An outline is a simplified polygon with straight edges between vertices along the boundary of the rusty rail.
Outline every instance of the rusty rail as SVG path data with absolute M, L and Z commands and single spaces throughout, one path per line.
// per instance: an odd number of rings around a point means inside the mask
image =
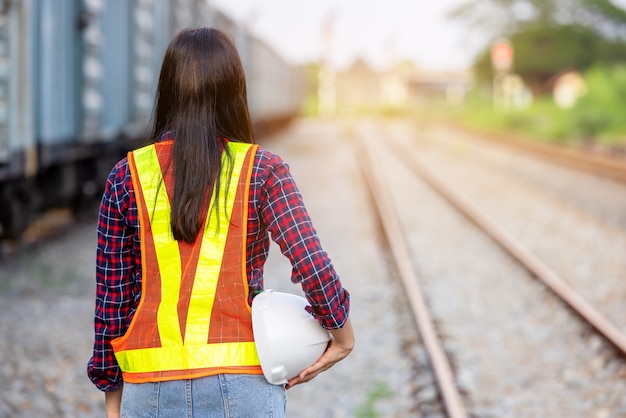
M 434 373 L 444 406 L 450 418 L 463 418 L 467 416 L 448 360 L 436 331 L 433 321 L 419 286 L 419 281 L 411 263 L 410 253 L 406 242 L 390 196 L 378 173 L 365 141 L 360 141 L 356 148 L 362 169 L 373 198 L 395 262 L 407 293 L 409 301 L 427 352 L 431 361 Z M 361 130 L 360 135 L 365 138 L 369 135 L 371 131 Z
M 572 309 L 576 313 L 590 324 L 602 336 L 618 349 L 622 355 L 626 355 L 626 335 L 622 332 L 566 283 L 562 278 L 528 250 L 524 245 L 514 238 L 483 211 L 446 181 L 411 149 L 396 139 L 392 148 L 393 152 L 402 160 L 429 185 L 458 209 L 468 218 L 487 233 L 490 237 L 513 256 L 527 269 L 539 279 Z
M 524 139 L 514 134 L 497 132 L 486 130 L 481 130 L 453 124 L 444 124 L 447 128 L 468 134 L 478 140 L 485 141 L 505 147 L 518 149 L 570 168 L 626 183 L 626 158 L 602 154 L 575 148 L 560 146 Z

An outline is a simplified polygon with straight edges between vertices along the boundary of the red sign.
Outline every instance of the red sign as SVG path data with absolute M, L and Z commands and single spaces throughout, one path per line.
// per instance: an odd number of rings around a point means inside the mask
M 506 70 L 510 68 L 512 64 L 513 56 L 513 50 L 511 45 L 507 42 L 500 42 L 494 46 L 492 50 L 492 63 L 494 67 L 499 70 Z

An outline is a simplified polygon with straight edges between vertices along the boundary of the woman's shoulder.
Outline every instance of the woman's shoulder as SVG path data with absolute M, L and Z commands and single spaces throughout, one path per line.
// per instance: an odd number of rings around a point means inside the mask
M 111 169 L 107 178 L 106 189 L 113 194 L 128 194 L 128 189 L 132 187 L 131 182 L 131 175 L 128 162 L 128 157 L 123 157 Z
M 256 152 L 255 159 L 254 163 L 255 167 L 262 169 L 267 169 L 274 168 L 280 166 L 287 165 L 280 155 L 266 148 L 259 146 Z
M 123 178 L 130 174 L 128 163 L 128 157 L 126 156 L 119 160 L 114 166 L 111 170 L 109 175 L 109 179 L 118 178 Z
M 266 184 L 264 185 L 281 183 L 291 178 L 291 175 L 289 166 L 280 155 L 275 152 L 263 147 L 259 147 L 256 152 L 253 169 L 253 183 Z

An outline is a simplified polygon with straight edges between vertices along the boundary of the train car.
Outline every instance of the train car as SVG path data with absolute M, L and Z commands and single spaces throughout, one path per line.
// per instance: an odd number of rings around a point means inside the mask
M 265 132 L 282 127 L 292 119 L 295 111 L 299 111 L 304 94 L 302 74 L 285 65 L 276 52 L 260 39 L 251 36 L 247 36 L 244 50 L 245 54 L 244 59 L 247 66 L 248 92 L 249 106 L 257 132 Z
M 205 0 L 24 0 L 0 2 L 0 239 L 19 239 L 34 217 L 52 207 L 69 207 L 76 209 L 99 198 L 105 178 L 112 167 L 127 151 L 146 142 L 158 73 L 163 54 L 171 38 L 182 28 L 207 25 L 221 28 L 232 36 L 239 49 L 246 69 L 251 116 L 257 131 L 282 124 L 298 114 L 303 92 L 299 71 L 287 63 L 269 47 Z
M 300 112 L 305 92 L 304 85 L 304 73 L 290 65 L 274 50 L 265 42 L 252 34 L 244 27 L 238 24 L 218 10 L 213 10 L 210 16 L 209 25 L 220 29 L 230 34 L 237 46 L 246 72 L 249 108 L 255 132 L 261 135 L 274 130 L 282 128 Z

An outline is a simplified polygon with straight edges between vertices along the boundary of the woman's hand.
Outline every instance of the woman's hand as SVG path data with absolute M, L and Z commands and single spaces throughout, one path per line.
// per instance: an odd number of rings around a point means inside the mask
M 308 382 L 324 371 L 327 370 L 349 355 L 354 346 L 354 335 L 350 319 L 348 318 L 341 329 L 330 330 L 332 337 L 326 350 L 323 354 L 314 364 L 300 372 L 299 375 L 290 380 L 284 388 L 289 389 L 295 385 Z
M 122 392 L 122 387 L 114 391 L 110 392 L 105 392 L 105 410 L 107 418 L 120 418 L 120 412 Z

